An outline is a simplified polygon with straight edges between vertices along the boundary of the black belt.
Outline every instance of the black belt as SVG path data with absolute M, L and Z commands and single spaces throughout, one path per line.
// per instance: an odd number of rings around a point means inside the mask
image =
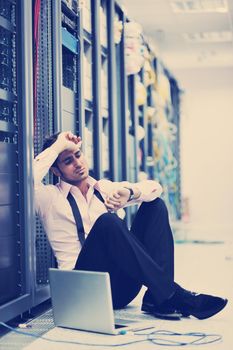
M 69 192 L 67 199 L 68 200 L 71 207 L 76 224 L 78 236 L 81 244 L 82 247 L 85 241 L 85 233 L 82 218 L 77 204 L 72 194 Z M 98 190 L 94 189 L 94 194 L 100 201 L 104 203 L 104 200 L 101 194 Z

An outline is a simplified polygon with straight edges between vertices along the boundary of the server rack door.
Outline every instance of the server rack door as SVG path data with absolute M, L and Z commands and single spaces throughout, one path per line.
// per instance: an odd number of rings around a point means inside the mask
M 176 167 L 172 170 L 175 172 L 174 181 L 172 196 L 173 201 L 174 205 L 174 220 L 181 220 L 181 189 L 180 166 L 180 111 L 180 90 L 177 81 L 172 77 L 170 78 L 171 92 L 171 99 L 172 109 L 171 122 L 173 123 L 174 131 L 176 131 L 174 136 L 174 140 L 172 145 L 174 157 L 176 161 Z
M 0 3 L 0 228 L 0 313 L 2 321 L 6 321 L 16 316 L 31 307 L 32 299 L 30 292 L 29 280 L 31 269 L 29 256 L 31 252 L 29 247 L 30 243 L 29 233 L 33 227 L 29 199 L 29 193 L 32 188 L 29 172 L 25 165 L 31 160 L 30 150 L 26 155 L 26 132 L 30 133 L 30 128 L 26 120 L 32 113 L 31 96 L 31 58 L 32 48 L 29 43 L 27 49 L 24 43 L 30 37 L 31 31 L 26 29 L 26 20 L 30 27 L 30 7 L 18 2 L 5 0 Z
M 34 3 L 34 21 L 33 25 L 34 35 L 34 95 L 34 150 L 35 156 L 41 152 L 45 136 L 53 134 L 56 126 L 58 125 L 57 116 L 54 115 L 53 65 L 53 50 L 52 43 L 53 39 L 52 30 L 53 26 L 52 17 L 52 0 L 42 0 Z M 49 287 L 48 268 L 54 265 L 54 259 L 46 235 L 38 217 L 36 217 L 36 236 L 33 245 L 33 266 L 35 278 L 34 283 L 33 306 L 49 298 L 50 294 Z M 45 184 L 54 182 L 52 175 L 48 174 L 44 179 Z
M 78 69 L 80 54 L 80 44 L 78 36 L 78 30 L 80 23 L 77 1 L 67 2 L 62 1 L 60 5 L 61 7 L 61 20 L 60 25 L 61 35 L 62 47 L 61 51 L 62 55 L 62 80 L 61 95 L 62 99 L 61 103 L 62 107 L 61 130 L 65 131 L 70 130 L 75 134 L 79 129 L 78 106 L 78 100 L 79 91 L 81 88 L 78 82 L 79 78 Z
M 125 44 L 125 39 L 123 33 L 123 29 L 126 17 L 123 11 L 116 2 L 115 4 L 115 19 L 120 27 L 122 24 L 122 33 L 118 33 L 118 41 L 115 48 L 116 56 L 116 85 L 117 105 L 117 125 L 118 135 L 120 142 L 118 142 L 117 154 L 118 158 L 118 176 L 121 181 L 129 179 L 128 158 L 128 135 L 129 124 L 128 115 L 128 96 L 127 79 L 125 67 L 125 54 L 124 50 Z
M 93 79 L 92 83 L 93 101 L 93 133 L 94 147 L 93 152 L 94 160 L 94 177 L 98 179 L 103 178 L 102 161 L 103 157 L 102 150 L 103 152 L 102 144 L 103 126 L 101 104 L 102 99 L 101 95 L 102 93 L 101 88 L 101 76 L 102 54 L 102 49 L 100 33 L 100 8 L 101 0 L 91 0 L 92 38 L 92 58 L 93 62 L 92 67 L 92 75 Z
M 117 77 L 116 54 L 116 48 L 119 43 L 121 39 L 121 35 L 120 31 L 116 36 L 116 23 L 117 19 L 115 16 L 115 4 L 114 0 L 106 1 L 107 15 L 108 53 L 108 99 L 109 129 L 109 138 L 108 142 L 109 148 L 109 166 L 111 179 L 115 181 L 119 181 L 119 175 L 120 159 L 118 151 L 119 143 L 121 143 L 121 130 L 118 129 L 117 100 L 119 95 L 117 91 Z
M 92 69 L 93 65 L 93 61 L 94 53 L 93 55 L 94 31 L 94 27 L 92 21 L 93 12 L 93 8 L 91 0 L 87 0 L 81 9 L 80 18 L 80 49 L 81 47 L 80 56 L 80 80 L 81 82 L 80 87 L 81 91 L 80 98 L 80 119 L 82 127 L 82 132 L 84 144 L 84 150 L 86 158 L 87 159 L 91 175 L 95 175 L 94 152 L 94 123 L 94 87 L 93 89 L 95 69 Z
M 109 94 L 111 87 L 110 83 L 112 76 L 111 78 L 109 74 L 111 73 L 109 69 L 111 64 L 110 59 L 109 42 L 108 19 L 110 22 L 111 18 L 109 16 L 109 5 L 106 0 L 102 0 L 100 3 L 99 12 L 99 20 L 100 42 L 101 57 L 100 74 L 100 88 L 101 92 L 100 97 L 100 119 L 102 120 L 101 149 L 102 154 L 101 165 L 102 172 L 104 177 L 109 179 L 113 179 L 112 168 L 110 164 L 110 150 L 112 137 L 110 131 L 110 119 L 112 115 L 110 117 L 109 98 Z

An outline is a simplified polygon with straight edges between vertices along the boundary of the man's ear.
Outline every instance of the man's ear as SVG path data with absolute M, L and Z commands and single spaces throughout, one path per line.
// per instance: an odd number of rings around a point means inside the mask
M 54 175 L 58 177 L 62 176 L 61 175 L 61 174 L 60 170 L 56 167 L 51 167 L 51 170 Z

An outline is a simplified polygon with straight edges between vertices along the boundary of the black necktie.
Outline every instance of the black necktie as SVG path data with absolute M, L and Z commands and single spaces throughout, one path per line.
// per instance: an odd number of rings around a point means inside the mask
M 71 207 L 76 224 L 78 236 L 81 244 L 82 247 L 85 241 L 85 233 L 82 218 L 77 204 L 74 198 L 70 192 L 69 193 L 66 200 L 68 200 Z M 94 189 L 94 194 L 98 199 L 104 203 L 104 200 L 101 194 L 98 190 Z

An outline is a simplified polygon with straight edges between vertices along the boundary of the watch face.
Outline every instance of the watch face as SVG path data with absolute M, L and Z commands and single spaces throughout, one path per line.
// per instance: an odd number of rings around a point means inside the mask
M 134 197 L 134 193 L 132 189 L 130 188 L 126 188 L 130 191 L 130 195 L 128 201 L 131 201 Z

